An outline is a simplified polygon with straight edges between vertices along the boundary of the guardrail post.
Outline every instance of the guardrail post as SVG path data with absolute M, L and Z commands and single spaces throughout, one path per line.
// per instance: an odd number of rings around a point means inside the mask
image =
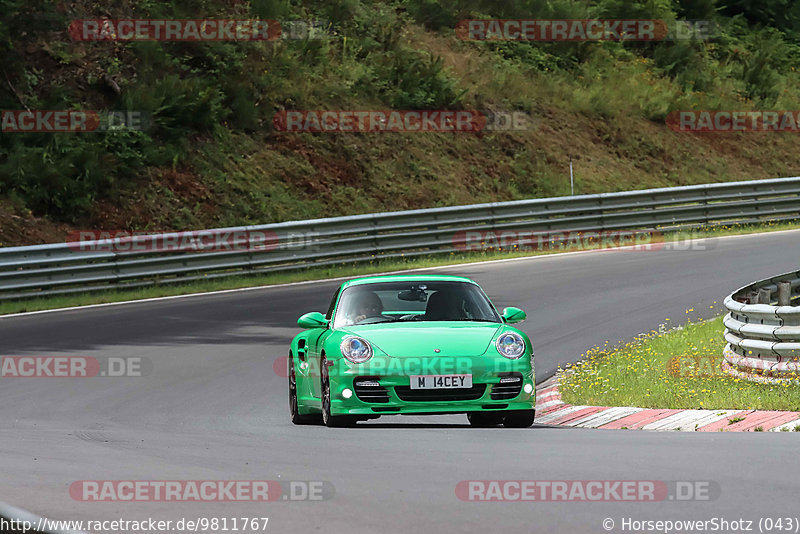
M 791 305 L 791 285 L 789 281 L 780 281 L 778 284 L 778 306 L 787 306 Z
M 770 289 L 766 288 L 760 288 L 758 291 L 758 304 L 765 304 L 769 305 L 771 301 L 771 293 Z
M 373 214 L 370 220 L 371 223 L 368 236 L 371 240 L 374 255 L 379 255 L 382 251 L 378 242 L 379 228 L 379 223 L 376 214 Z

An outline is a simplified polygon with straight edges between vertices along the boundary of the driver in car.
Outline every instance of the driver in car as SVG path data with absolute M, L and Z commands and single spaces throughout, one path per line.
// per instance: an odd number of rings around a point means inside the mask
M 382 317 L 383 305 L 381 299 L 373 292 L 369 291 L 358 295 L 355 300 L 351 309 L 346 315 L 346 320 L 347 324 L 356 324 L 368 318 L 377 317 Z

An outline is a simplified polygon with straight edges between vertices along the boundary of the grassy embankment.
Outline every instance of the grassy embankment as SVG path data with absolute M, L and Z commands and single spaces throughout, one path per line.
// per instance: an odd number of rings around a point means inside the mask
M 663 123 L 669 111 L 688 109 L 795 109 L 800 98 L 797 16 L 781 0 L 625 1 L 525 0 L 511 3 L 477 0 L 309 1 L 190 1 L 50 2 L 0 1 L 4 15 L 0 27 L 0 109 L 70 109 L 137 110 L 152 115 L 153 126 L 144 131 L 73 134 L 32 133 L 0 135 L 0 246 L 62 241 L 72 229 L 183 230 L 273 222 L 336 215 L 562 195 L 569 192 L 568 160 L 574 158 L 577 193 L 588 193 L 800 174 L 796 134 L 685 134 L 672 131 Z M 461 18 L 547 18 L 698 19 L 713 19 L 721 30 L 711 41 L 525 43 L 461 41 L 452 29 Z M 273 114 L 286 109 L 390 109 L 467 109 L 526 112 L 535 120 L 533 130 L 512 132 L 380 134 L 376 133 L 290 134 L 273 131 Z M 72 40 L 66 30 L 71 20 L 95 18 L 257 18 L 330 21 L 330 34 L 323 39 L 256 42 L 81 42 Z

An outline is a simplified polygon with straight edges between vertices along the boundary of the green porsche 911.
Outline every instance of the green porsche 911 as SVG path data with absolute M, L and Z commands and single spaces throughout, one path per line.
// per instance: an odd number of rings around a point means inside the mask
M 532 346 L 527 334 L 509 325 L 526 319 L 525 311 L 509 307 L 499 314 L 481 288 L 470 279 L 454 276 L 399 275 L 358 278 L 343 283 L 333 296 L 327 313 L 311 312 L 300 317 L 298 325 L 305 329 L 292 340 L 289 355 L 289 402 L 292 423 L 311 424 L 321 422 L 330 427 L 351 425 L 358 421 L 393 414 L 442 414 L 465 413 L 473 426 L 530 427 L 534 422 L 535 388 Z

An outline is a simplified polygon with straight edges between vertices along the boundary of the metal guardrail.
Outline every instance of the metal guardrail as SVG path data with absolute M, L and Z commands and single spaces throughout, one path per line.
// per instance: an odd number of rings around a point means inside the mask
M 800 380 L 800 270 L 756 282 L 738 290 L 727 297 L 724 303 L 729 312 L 724 318 L 726 346 L 724 356 L 723 368 L 730 374 L 753 381 L 772 383 Z
M 317 219 L 193 232 L 197 240 L 214 240 L 224 235 L 228 243 L 245 240 L 229 250 L 210 250 L 192 245 L 166 250 L 158 243 L 185 238 L 184 234 L 176 233 L 137 237 L 136 242 L 124 251 L 126 240 L 110 239 L 31 246 L 0 248 L 0 300 L 111 288 L 171 283 L 235 275 L 301 268 L 318 265 L 373 261 L 378 259 L 427 255 L 460 251 L 458 238 L 468 231 L 594 232 L 599 231 L 694 227 L 719 223 L 743 223 L 800 218 L 800 177 L 539 199 Z

